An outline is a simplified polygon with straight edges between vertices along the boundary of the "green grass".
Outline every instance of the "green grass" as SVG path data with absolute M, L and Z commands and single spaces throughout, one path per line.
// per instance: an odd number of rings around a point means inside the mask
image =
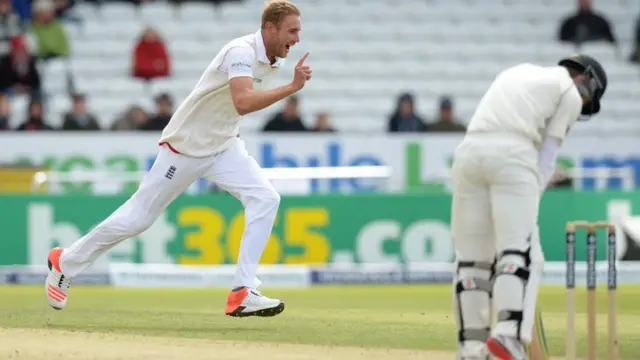
M 283 298 L 288 306 L 280 317 L 268 319 L 237 319 L 224 316 L 223 311 L 227 293 L 221 290 L 163 290 L 78 287 L 72 289 L 69 306 L 63 311 L 55 311 L 49 308 L 44 298 L 42 287 L 19 287 L 5 286 L 0 288 L 0 327 L 30 328 L 123 333 L 216 339 L 282 342 L 324 345 L 349 345 L 373 347 L 444 350 L 455 350 L 456 339 L 449 286 L 352 286 L 318 287 L 300 290 L 265 290 L 266 295 Z M 640 350 L 640 287 L 623 287 L 618 289 L 618 327 L 620 354 L 623 359 L 639 358 Z M 564 353 L 565 309 L 564 287 L 543 287 L 540 292 L 540 301 L 547 337 L 552 354 L 559 356 Z M 606 349 L 607 313 L 606 293 L 604 289 L 598 294 L 599 358 L 604 358 Z M 586 331 L 586 297 L 583 289 L 578 289 L 577 320 L 580 353 L 584 355 Z

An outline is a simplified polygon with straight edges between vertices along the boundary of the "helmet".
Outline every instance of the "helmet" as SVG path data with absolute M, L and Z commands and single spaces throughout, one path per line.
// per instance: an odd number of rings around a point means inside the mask
M 605 71 L 601 64 L 592 57 L 584 54 L 577 54 L 560 60 L 558 65 L 575 70 L 585 75 L 588 79 L 586 83 L 579 89 L 582 95 L 587 97 L 590 101 L 584 105 L 581 111 L 582 115 L 590 115 L 597 114 L 600 110 L 600 100 L 604 94 L 607 86 L 607 76 Z

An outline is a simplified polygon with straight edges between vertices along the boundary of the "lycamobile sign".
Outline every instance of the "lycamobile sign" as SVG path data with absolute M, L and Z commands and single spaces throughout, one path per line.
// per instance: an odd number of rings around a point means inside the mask
M 461 135 L 422 135 L 418 136 L 386 135 L 365 136 L 359 135 L 274 135 L 250 134 L 243 137 L 248 150 L 263 167 L 296 167 L 386 165 L 393 167 L 392 177 L 383 183 L 370 179 L 344 179 L 310 180 L 312 192 L 371 192 L 382 188 L 396 192 L 437 192 L 448 191 L 447 183 L 442 177 L 450 167 L 454 150 L 461 140 Z M 59 171 L 85 170 L 118 171 L 145 171 L 151 167 L 157 152 L 157 134 L 116 134 L 112 133 L 78 134 L 0 134 L 0 142 L 3 146 L 0 162 L 14 162 L 19 161 L 46 166 Z M 640 183 L 640 148 L 634 138 L 592 138 L 570 137 L 563 146 L 559 161 L 564 166 L 590 169 L 630 167 L 633 171 L 636 184 Z M 611 188 L 617 189 L 622 187 L 622 180 L 616 179 L 600 182 L 590 178 L 577 180 L 577 187 L 585 190 Z M 97 191 L 93 185 L 88 183 L 64 184 L 63 191 Z M 133 191 L 135 184 L 120 184 L 117 190 Z M 199 185 L 202 189 L 206 184 L 200 181 Z

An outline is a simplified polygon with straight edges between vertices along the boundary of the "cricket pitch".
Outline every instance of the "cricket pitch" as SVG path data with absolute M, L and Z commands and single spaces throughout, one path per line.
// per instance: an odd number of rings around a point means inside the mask
M 306 289 L 264 289 L 266 295 L 285 300 L 286 308 L 281 315 L 270 318 L 234 318 L 223 315 L 227 289 L 139 289 L 81 286 L 70 289 L 69 303 L 66 309 L 57 312 L 47 305 L 42 286 L 0 286 L 0 360 L 37 360 L 56 357 L 67 360 L 189 360 L 214 359 L 237 360 L 258 357 L 262 360 L 342 360 L 353 359 L 454 360 L 457 343 L 450 285 L 394 286 L 325 286 Z M 636 359 L 640 351 L 640 311 L 636 299 L 640 298 L 640 287 L 620 286 L 618 305 L 618 337 L 620 360 Z M 566 328 L 566 314 L 563 287 L 542 287 L 539 302 L 550 352 L 554 359 L 563 359 Z M 597 350 L 600 359 L 606 356 L 606 289 L 598 289 L 597 311 L 598 337 Z M 578 289 L 576 315 L 579 356 L 585 357 L 586 341 L 586 295 L 584 289 Z
M 56 330 L 15 329 L 0 329 L 0 358 L 14 360 L 39 360 L 49 358 L 58 358 L 68 360 L 136 360 L 147 358 L 158 360 L 174 360 L 178 359 L 201 360 L 221 359 L 238 360 L 254 358 L 258 353 L 263 360 L 329 360 L 404 359 L 411 360 L 416 359 L 450 360 L 456 357 L 454 353 L 443 351 L 360 348 L 343 346 L 339 347 L 276 343 L 225 341 L 133 335 L 128 335 L 88 332 L 75 332 Z

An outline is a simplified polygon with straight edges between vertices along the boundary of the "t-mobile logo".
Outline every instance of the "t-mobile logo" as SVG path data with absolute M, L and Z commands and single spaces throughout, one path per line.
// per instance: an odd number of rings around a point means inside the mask
M 172 165 L 173 166 L 170 166 L 165 175 L 166 178 L 170 180 L 172 179 L 175 173 L 176 169 L 176 167 Z

